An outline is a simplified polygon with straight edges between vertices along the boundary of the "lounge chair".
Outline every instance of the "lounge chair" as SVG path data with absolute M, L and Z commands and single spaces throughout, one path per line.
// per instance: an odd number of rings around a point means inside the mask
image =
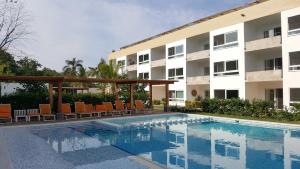
M 128 114 L 129 112 L 131 116 L 133 112 L 134 114 L 135 110 L 131 103 L 126 103 L 126 110 Z
M 91 113 L 87 112 L 85 112 L 85 106 L 84 102 L 75 102 L 75 112 L 78 116 L 79 118 L 83 118 L 83 116 L 88 117 L 88 118 L 91 117 Z
M 89 113 L 91 118 L 92 117 L 94 117 L 92 116 L 96 113 L 94 113 L 95 111 L 94 106 L 91 104 L 85 104 L 85 113 Z
M 64 117 L 66 120 L 71 119 L 69 118 L 70 116 L 72 120 L 73 119 L 77 119 L 77 115 L 76 114 L 71 112 L 71 107 L 69 103 L 63 103 L 61 108 L 61 112 L 64 116 Z
M 40 116 L 41 116 L 43 121 L 54 121 L 56 120 L 56 116 L 55 115 L 51 113 L 51 105 L 49 104 L 39 104 Z M 50 119 L 50 120 L 47 119 L 51 118 Z
M 106 116 L 107 115 L 106 108 L 106 106 L 104 105 L 96 105 L 95 112 L 93 113 L 98 113 L 98 117 L 101 117 L 102 115 L 103 112 Z
M 15 123 L 16 122 L 18 122 L 20 118 L 24 118 L 27 123 L 27 114 L 26 110 L 14 110 Z
M 103 105 L 105 105 L 106 111 L 107 113 L 111 113 L 112 117 L 114 114 L 118 114 L 121 115 L 121 112 L 114 109 L 112 103 L 110 102 L 103 102 Z
M 38 109 L 27 109 L 27 121 L 31 121 L 31 118 L 37 118 L 37 121 L 40 121 L 41 118 L 39 117 L 41 117 Z
M 116 107 L 116 111 L 120 111 L 120 112 L 123 116 L 126 112 L 126 109 L 125 109 L 123 101 L 119 100 L 117 100 L 115 101 Z
M 136 111 L 139 111 L 144 113 L 148 113 L 152 111 L 152 109 L 146 109 L 144 106 L 143 102 L 140 100 L 135 100 L 135 107 Z
M 11 105 L 9 104 L 0 104 L 0 119 L 7 120 L 11 121 L 9 122 L 12 123 L 11 109 Z

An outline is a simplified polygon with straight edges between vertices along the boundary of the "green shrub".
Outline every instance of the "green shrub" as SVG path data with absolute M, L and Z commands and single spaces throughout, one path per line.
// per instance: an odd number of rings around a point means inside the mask
M 161 101 L 159 100 L 153 100 L 153 105 L 160 105 L 161 103 Z
M 49 103 L 49 100 L 48 93 L 35 93 L 29 92 L 31 93 L 23 92 L 19 92 L 12 94 L 3 96 L 1 97 L 0 102 L 6 104 L 6 103 L 11 104 L 13 110 L 18 109 L 31 109 L 38 108 L 38 105 L 42 103 Z

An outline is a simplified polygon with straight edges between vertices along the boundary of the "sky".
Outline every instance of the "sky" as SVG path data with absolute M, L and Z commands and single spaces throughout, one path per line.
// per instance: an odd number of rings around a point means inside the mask
M 107 59 L 108 54 L 114 49 L 116 50 L 123 46 L 146 38 L 204 17 L 219 12 L 251 2 L 253 0 L 23 0 L 27 14 L 30 16 L 29 26 L 28 28 L 31 33 L 29 38 L 18 47 L 22 54 L 38 60 L 42 65 L 62 72 L 62 68 L 65 64 L 65 60 L 75 57 L 84 61 L 84 66 L 89 67 L 95 67 L 101 58 Z

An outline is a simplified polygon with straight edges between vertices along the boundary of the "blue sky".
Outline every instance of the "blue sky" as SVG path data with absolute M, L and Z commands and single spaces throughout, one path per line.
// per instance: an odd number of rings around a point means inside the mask
M 96 66 L 101 57 L 106 59 L 109 52 L 120 47 L 162 32 L 206 16 L 251 2 L 253 0 L 24 0 L 26 10 L 31 17 L 30 25 L 29 29 L 32 33 L 29 39 L 19 47 L 22 52 L 36 59 L 45 66 L 61 71 L 64 64 L 64 60 L 74 57 L 84 60 L 84 66 Z

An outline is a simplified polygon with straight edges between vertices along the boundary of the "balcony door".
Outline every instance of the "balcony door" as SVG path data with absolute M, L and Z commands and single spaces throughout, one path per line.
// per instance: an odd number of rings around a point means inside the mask
M 273 105 L 277 108 L 282 109 L 283 107 L 283 89 L 279 88 L 277 89 L 266 89 L 265 94 L 265 99 L 269 101 L 273 101 L 275 105 Z

